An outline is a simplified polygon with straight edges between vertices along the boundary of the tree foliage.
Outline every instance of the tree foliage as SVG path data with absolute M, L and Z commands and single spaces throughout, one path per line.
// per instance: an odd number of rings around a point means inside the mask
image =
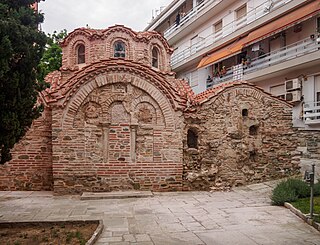
M 40 63 L 41 75 L 43 77 L 44 77 L 49 73 L 53 71 L 58 70 L 62 65 L 62 50 L 59 44 L 67 35 L 67 31 L 65 29 L 63 30 L 62 30 L 58 33 L 55 31 L 52 35 L 50 34 L 47 35 L 47 43 L 46 48 Z
M 39 116 L 41 112 L 41 106 L 36 106 L 38 92 L 45 87 L 43 81 L 35 79 L 39 76 L 39 63 L 43 53 L 46 42 L 46 37 L 44 33 L 38 31 L 38 24 L 43 21 L 43 15 L 36 12 L 30 6 L 34 3 L 41 0 L 1 0 L 0 3 L 0 164 L 10 160 L 10 150 L 19 139 L 23 136 L 33 120 Z

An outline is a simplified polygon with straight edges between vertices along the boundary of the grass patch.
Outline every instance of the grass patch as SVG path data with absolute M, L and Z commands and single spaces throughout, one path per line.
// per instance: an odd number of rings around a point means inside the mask
M 296 208 L 299 209 L 302 213 L 307 214 L 310 212 L 310 198 L 302 198 L 290 203 Z M 314 197 L 314 214 L 318 214 L 318 216 L 314 216 L 314 220 L 319 223 L 320 223 L 320 196 L 316 196 L 318 197 Z

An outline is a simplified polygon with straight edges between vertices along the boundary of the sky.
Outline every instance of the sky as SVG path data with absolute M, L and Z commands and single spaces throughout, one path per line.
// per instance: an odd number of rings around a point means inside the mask
M 163 6 L 168 6 L 172 0 L 45 0 L 45 2 L 41 2 L 39 6 L 40 12 L 44 13 L 45 18 L 44 22 L 41 26 L 43 31 L 46 33 L 53 33 L 55 30 L 59 32 L 60 30 L 67 29 L 68 33 L 79 27 L 86 27 L 86 25 L 94 29 L 103 29 L 116 24 L 121 24 L 131 28 L 136 31 L 142 31 L 152 19 L 152 11 L 158 10 Z

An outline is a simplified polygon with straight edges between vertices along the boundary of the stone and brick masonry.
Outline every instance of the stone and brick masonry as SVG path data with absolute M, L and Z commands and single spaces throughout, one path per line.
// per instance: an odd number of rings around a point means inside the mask
M 219 189 L 277 178 L 297 173 L 299 166 L 299 158 L 295 150 L 298 144 L 291 124 L 291 105 L 246 82 L 236 82 L 219 86 L 195 96 L 185 81 L 175 79 L 169 63 L 172 50 L 164 39 L 156 32 L 135 32 L 123 26 L 114 26 L 104 30 L 76 29 L 61 44 L 63 51 L 63 64 L 60 70 L 47 75 L 47 80 L 52 86 L 40 94 L 39 99 L 46 106 L 43 115 L 35 121 L 25 137 L 13 149 L 13 160 L 0 167 L 0 190 L 54 190 L 57 194 L 81 193 L 85 191 L 106 191 L 124 189 L 133 189 L 163 191 L 207 189 L 211 187 Z

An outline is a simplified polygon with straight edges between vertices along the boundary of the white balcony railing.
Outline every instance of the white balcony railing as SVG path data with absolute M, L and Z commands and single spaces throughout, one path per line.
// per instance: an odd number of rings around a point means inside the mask
M 303 108 L 303 117 L 305 124 L 309 125 L 312 124 L 320 124 L 320 101 L 316 101 L 318 102 L 305 102 Z
M 224 37 L 229 35 L 250 23 L 258 19 L 282 6 L 293 0 L 274 0 L 271 6 L 269 1 L 267 1 L 248 12 L 247 15 L 242 18 L 232 22 L 222 27 L 222 28 L 219 32 L 213 33 L 207 36 L 202 38 L 198 42 L 187 48 L 183 50 L 173 54 L 171 58 L 171 65 L 175 65 L 185 60 L 194 54 L 211 45 L 219 40 Z M 211 5 L 213 3 L 218 4 L 223 0 L 206 0 L 194 8 L 183 17 L 178 25 L 175 24 L 165 31 L 164 36 L 167 38 L 172 34 L 179 31 L 181 27 L 193 22 L 197 18 L 203 14 L 207 6 Z
M 320 50 L 320 42 L 316 39 L 307 38 L 300 41 L 282 48 L 263 55 L 259 57 L 252 59 L 248 64 L 244 66 L 240 65 L 237 65 L 227 69 L 227 73 L 222 76 L 215 77 L 211 83 L 207 83 L 207 88 L 209 88 L 216 84 L 228 81 L 239 80 L 239 74 L 242 75 L 242 74 L 246 75 L 262 69 L 266 68 L 288 61 Z
M 252 73 L 253 72 L 265 68 L 296 58 L 305 55 L 319 50 L 320 44 L 315 39 L 307 38 L 300 41 L 271 52 L 264 55 L 251 60 L 250 66 L 249 64 L 244 71 L 244 74 Z
M 202 14 L 202 10 L 203 10 L 207 7 L 213 3 L 214 3 L 214 6 L 222 1 L 223 0 L 206 0 L 202 2 L 185 14 L 180 20 L 179 24 L 176 23 L 169 27 L 164 33 L 164 37 L 166 38 L 169 36 L 181 27 L 189 22 L 193 19 Z

